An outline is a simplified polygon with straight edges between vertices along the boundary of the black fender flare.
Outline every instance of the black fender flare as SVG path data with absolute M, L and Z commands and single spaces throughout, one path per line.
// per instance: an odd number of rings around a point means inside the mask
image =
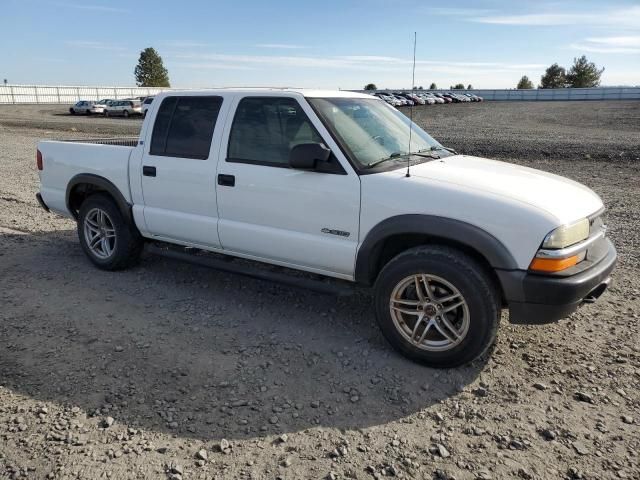
M 355 271 L 355 278 L 356 282 L 368 285 L 373 284 L 377 275 L 378 260 L 381 253 L 385 240 L 391 237 L 404 234 L 411 235 L 415 234 L 422 235 L 432 238 L 436 241 L 450 241 L 468 247 L 482 256 L 493 269 L 514 270 L 518 269 L 517 263 L 507 248 L 497 239 L 493 235 L 478 227 L 462 221 L 438 216 L 418 214 L 409 214 L 390 217 L 377 224 L 369 231 L 357 252 Z
M 72 213 L 76 218 L 76 214 L 71 207 L 70 202 L 71 195 L 75 187 L 82 184 L 92 185 L 110 194 L 116 203 L 126 222 L 131 225 L 135 225 L 133 221 L 131 206 L 126 200 L 121 192 L 112 182 L 105 178 L 94 174 L 85 173 L 78 174 L 71 178 L 67 186 L 66 193 L 66 204 L 68 211 Z

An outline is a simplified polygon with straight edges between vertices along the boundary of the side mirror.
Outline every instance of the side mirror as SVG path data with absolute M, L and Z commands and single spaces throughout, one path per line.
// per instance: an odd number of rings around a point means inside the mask
M 291 168 L 300 169 L 315 169 L 317 162 L 326 162 L 329 158 L 331 153 L 330 149 L 323 145 L 318 143 L 307 143 L 303 144 L 298 144 L 291 149 L 289 156 L 289 164 Z

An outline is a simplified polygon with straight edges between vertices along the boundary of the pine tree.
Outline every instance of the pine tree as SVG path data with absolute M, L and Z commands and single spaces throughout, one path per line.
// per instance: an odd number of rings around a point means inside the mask
M 556 63 L 547 68 L 544 75 L 541 78 L 541 83 L 540 88 L 563 88 L 567 86 L 566 73 L 565 69 L 561 67 Z
M 587 57 L 583 55 L 581 58 L 574 58 L 574 63 L 566 76 L 567 83 L 574 88 L 581 88 L 596 87 L 600 85 L 600 78 L 605 69 L 603 68 L 599 70 L 595 63 L 588 61 Z
M 516 88 L 519 89 L 533 89 L 533 84 L 529 78 L 525 75 L 523 76 L 522 76 L 518 83 Z
M 170 87 L 167 69 L 164 67 L 162 59 L 154 48 L 149 47 L 144 49 L 140 54 L 139 60 L 134 72 L 137 85 L 143 87 Z

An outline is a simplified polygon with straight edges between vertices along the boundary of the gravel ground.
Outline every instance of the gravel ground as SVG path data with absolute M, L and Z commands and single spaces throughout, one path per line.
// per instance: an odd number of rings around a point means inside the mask
M 49 107 L 0 107 L 0 439 L 0 478 L 156 479 L 360 479 L 389 477 L 427 479 L 587 479 L 640 478 L 640 381 L 639 318 L 640 165 L 637 161 L 640 141 L 640 102 L 488 103 L 416 108 L 414 117 L 445 144 L 468 153 L 491 156 L 561 174 L 585 183 L 603 197 L 608 208 L 607 221 L 620 258 L 612 286 L 596 304 L 581 309 L 568 320 L 541 327 L 512 326 L 503 318 L 493 356 L 461 369 L 442 371 L 417 366 L 391 351 L 374 324 L 371 300 L 365 292 L 346 298 L 335 298 L 147 256 L 138 268 L 118 273 L 99 272 L 82 256 L 72 222 L 44 213 L 36 204 L 35 144 L 40 138 L 132 134 L 140 127 L 137 120 L 68 117 Z

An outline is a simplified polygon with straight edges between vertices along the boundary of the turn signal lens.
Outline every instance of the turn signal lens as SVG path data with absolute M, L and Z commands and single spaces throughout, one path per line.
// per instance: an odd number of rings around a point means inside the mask
M 36 159 L 37 161 L 37 169 L 41 171 L 42 169 L 43 171 L 43 160 L 41 152 L 38 149 L 37 151 Z
M 545 272 L 558 272 L 571 267 L 577 264 L 579 260 L 578 254 L 570 257 L 558 259 L 544 258 L 534 258 L 529 267 L 530 270 Z

